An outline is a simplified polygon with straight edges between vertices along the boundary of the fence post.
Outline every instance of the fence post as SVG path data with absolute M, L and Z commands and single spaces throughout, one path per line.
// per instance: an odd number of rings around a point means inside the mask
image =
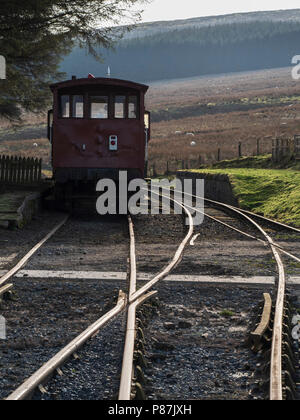
M 239 142 L 238 149 L 238 157 L 241 158 L 242 156 L 242 144 L 243 143 Z
M 300 159 L 300 137 L 299 135 L 295 135 L 294 140 L 294 149 L 295 157 L 297 160 Z
M 222 149 L 218 148 L 217 159 L 218 162 L 222 161 L 221 160 L 221 150 Z
M 257 139 L 257 155 L 260 155 L 260 139 Z
M 153 177 L 156 177 L 157 176 L 155 164 L 153 164 Z

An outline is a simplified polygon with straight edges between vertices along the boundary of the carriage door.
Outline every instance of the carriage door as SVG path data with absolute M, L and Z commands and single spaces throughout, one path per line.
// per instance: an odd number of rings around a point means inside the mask
M 48 115 L 47 132 L 47 136 L 51 144 L 52 144 L 53 134 L 53 111 L 52 109 L 48 111 Z
M 151 119 L 150 112 L 146 111 L 144 116 L 145 132 L 145 163 L 144 176 L 147 177 L 148 167 L 148 146 L 150 139 L 150 129 Z

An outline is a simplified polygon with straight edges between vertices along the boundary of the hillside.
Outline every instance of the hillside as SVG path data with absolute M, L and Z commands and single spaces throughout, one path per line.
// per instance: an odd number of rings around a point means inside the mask
M 300 9 L 272 12 L 260 12 L 172 21 L 141 24 L 128 33 L 116 46 L 114 51 L 100 50 L 103 57 L 103 63 L 98 62 L 83 49 L 76 47 L 63 62 L 60 68 L 69 75 L 85 76 L 89 71 L 99 76 L 106 74 L 107 66 L 111 66 L 112 76 L 146 82 L 157 80 L 190 77 L 203 75 L 264 69 L 289 66 L 294 55 L 299 54 L 300 28 Z
M 151 140 L 149 150 L 149 169 L 155 166 L 157 175 L 164 175 L 167 169 L 171 172 L 183 168 L 199 168 L 199 165 L 210 165 L 216 163 L 219 156 L 222 160 L 237 158 L 239 143 L 242 143 L 242 154 L 249 157 L 257 154 L 257 140 L 261 154 L 270 154 L 272 150 L 272 141 L 274 137 L 290 138 L 300 133 L 300 83 L 291 79 L 290 68 L 265 70 L 257 72 L 235 73 L 218 76 L 207 76 L 196 78 L 155 82 L 151 84 L 146 100 L 146 108 L 152 112 Z M 46 126 L 39 124 L 47 122 L 46 115 L 40 117 L 26 114 L 24 118 L 27 127 L 0 123 L 0 154 L 43 158 L 44 168 L 49 170 L 51 166 L 50 144 L 46 136 Z M 269 168 L 268 161 L 263 163 L 262 168 Z M 299 170 L 298 164 L 293 170 Z
M 300 22 L 300 9 L 295 9 L 293 10 L 267 11 L 244 13 L 240 13 L 216 16 L 212 16 L 170 21 L 161 21 L 139 24 L 130 32 L 124 37 L 127 39 L 132 39 L 142 37 L 168 32 L 175 30 L 213 26 L 220 25 L 237 24 L 241 24 L 257 22 L 288 22 L 286 23 Z

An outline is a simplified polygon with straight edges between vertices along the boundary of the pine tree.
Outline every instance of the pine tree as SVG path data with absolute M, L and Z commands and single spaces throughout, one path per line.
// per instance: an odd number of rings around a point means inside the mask
M 43 109 L 49 100 L 49 91 L 48 86 L 52 81 L 60 80 L 63 76 L 59 71 L 59 64 L 63 56 L 70 52 L 75 43 L 82 47 L 86 47 L 89 52 L 99 59 L 98 46 L 107 48 L 111 47 L 115 41 L 123 35 L 121 30 L 116 31 L 111 25 L 119 22 L 121 18 L 126 18 L 132 23 L 139 19 L 139 13 L 134 11 L 133 6 L 147 2 L 147 0 L 0 0 L 0 54 L 6 58 L 7 66 L 7 80 L 0 80 L 0 114 L 15 117 L 20 112 L 19 107 L 33 111 Z

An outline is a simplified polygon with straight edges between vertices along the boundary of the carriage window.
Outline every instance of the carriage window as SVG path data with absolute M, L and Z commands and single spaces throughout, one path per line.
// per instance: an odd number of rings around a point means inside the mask
M 137 97 L 135 96 L 129 96 L 128 107 L 128 118 L 132 119 L 136 119 L 137 117 Z
M 83 118 L 84 114 L 84 99 L 82 95 L 75 95 L 73 96 L 72 111 L 72 116 L 76 118 Z
M 107 119 L 108 117 L 108 96 L 93 96 L 91 97 L 90 98 L 90 117 L 94 119 Z
M 126 97 L 124 96 L 116 96 L 115 99 L 115 106 L 114 117 L 117 118 L 125 118 L 125 109 Z
M 62 95 L 60 99 L 60 116 L 63 118 L 69 118 L 70 116 L 70 99 L 69 95 Z

